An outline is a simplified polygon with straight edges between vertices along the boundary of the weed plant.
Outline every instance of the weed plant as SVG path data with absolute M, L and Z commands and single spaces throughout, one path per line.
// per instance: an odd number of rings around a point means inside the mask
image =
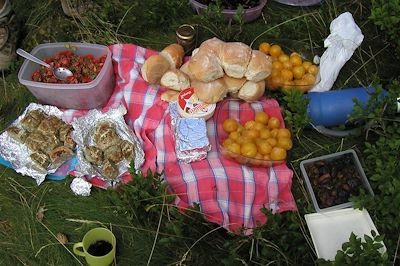
M 268 219 L 267 223 L 255 229 L 253 235 L 231 234 L 224 229 L 203 219 L 199 206 L 179 211 L 174 205 L 174 195 L 167 193 L 167 184 L 160 181 L 161 173 L 134 174 L 133 181 L 116 190 L 93 189 L 90 197 L 76 197 L 69 188 L 72 179 L 69 175 L 64 181 L 47 181 L 39 186 L 29 177 L 22 176 L 0 165 L 0 265 L 84 265 L 84 260 L 71 252 L 73 244 L 80 241 L 89 229 L 99 226 L 105 226 L 113 230 L 118 240 L 117 253 L 117 265 L 360 265 L 398 265 L 400 219 L 397 208 L 400 204 L 399 153 L 400 128 L 398 115 L 394 114 L 394 103 L 400 93 L 398 54 L 400 35 L 394 26 L 398 25 L 400 5 L 398 0 L 385 1 L 339 0 L 326 1 L 320 6 L 308 8 L 295 8 L 268 1 L 261 17 L 252 23 L 243 23 L 239 11 L 236 18 L 229 22 L 222 18 L 218 7 L 213 7 L 207 14 L 195 15 L 186 1 L 172 0 L 131 1 L 127 0 L 109 1 L 101 0 L 95 1 L 95 8 L 79 17 L 71 18 L 63 14 L 59 0 L 22 1 L 14 0 L 13 5 L 21 25 L 19 46 L 29 51 L 42 42 L 83 41 L 103 44 L 132 43 L 158 50 L 175 40 L 175 29 L 182 23 L 197 24 L 198 42 L 213 36 L 226 40 L 242 41 L 256 49 L 261 42 L 276 39 L 290 39 L 299 41 L 309 50 L 316 53 L 323 51 L 323 40 L 329 33 L 329 23 L 342 12 L 350 11 L 365 36 L 362 44 L 342 69 L 333 89 L 374 85 L 389 90 L 389 97 L 382 102 L 377 95 L 372 96 L 366 110 L 356 103 L 352 119 L 365 121 L 359 128 L 359 135 L 342 138 L 321 135 L 308 126 L 309 118 L 306 114 L 307 103 L 300 93 L 292 92 L 267 92 L 267 96 L 276 98 L 282 106 L 286 121 L 294 133 L 294 148 L 289 154 L 287 164 L 294 172 L 292 190 L 299 211 L 273 214 L 267 209 L 263 210 Z M 367 208 L 381 236 L 367 237 L 365 242 L 353 235 L 337 254 L 335 262 L 318 260 L 303 215 L 314 211 L 298 166 L 302 160 L 349 148 L 356 149 L 376 197 L 363 194 L 352 199 L 359 208 Z M 18 57 L 9 70 L 0 74 L 0 125 L 3 130 L 35 99 L 24 86 L 18 83 L 17 74 L 23 60 Z M 381 239 L 388 250 L 382 257 L 379 252 Z M 58 232 L 66 235 L 68 241 L 62 242 L 57 237 Z

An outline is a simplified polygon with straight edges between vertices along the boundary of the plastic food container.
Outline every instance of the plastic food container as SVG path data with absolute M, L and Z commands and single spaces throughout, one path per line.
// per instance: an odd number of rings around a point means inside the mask
M 31 54 L 41 59 L 47 57 L 52 57 L 57 53 L 61 51 L 67 50 L 66 46 L 71 46 L 77 49 L 73 52 L 78 55 L 86 55 L 90 54 L 97 58 L 106 55 L 106 60 L 101 70 L 97 76 L 93 81 L 87 83 L 73 84 L 57 84 L 32 81 L 31 77 L 34 71 L 40 68 L 40 65 L 28 60 L 25 60 L 18 74 L 18 78 L 20 83 L 26 86 L 29 90 L 41 103 L 69 109 L 88 109 L 99 108 L 105 105 L 113 92 L 114 86 L 114 75 L 111 58 L 111 51 L 105 46 L 96 44 L 80 43 L 50 43 L 39 45 L 32 50 Z
M 268 39 L 262 41 L 268 42 L 271 46 L 275 44 L 279 45 L 284 53 L 289 56 L 293 53 L 297 53 L 302 58 L 302 62 L 308 61 L 310 63 L 314 65 L 319 68 L 319 53 L 323 53 L 319 49 L 313 46 L 308 42 L 299 41 L 286 39 Z M 299 91 L 306 92 L 310 90 L 317 84 L 320 82 L 320 77 L 319 72 L 312 74 L 315 80 L 312 84 L 308 82 L 304 84 L 299 82 L 305 82 L 297 80 L 294 76 L 292 81 L 284 81 L 284 79 L 273 79 L 274 74 L 273 72 L 266 80 L 266 88 L 270 90 L 285 89 L 295 89 Z M 288 69 L 294 74 L 295 72 L 294 67 Z M 302 79 L 304 80 L 305 75 L 311 75 L 306 71 Z M 286 67 L 282 67 L 282 69 Z
M 342 249 L 342 244 L 349 241 L 351 233 L 353 233 L 364 240 L 364 235 L 372 236 L 370 231 L 375 231 L 379 235 L 375 225 L 366 209 L 361 210 L 350 208 L 337 210 L 321 213 L 313 213 L 305 215 L 305 219 L 310 232 L 311 236 L 316 252 L 318 258 L 334 261 L 337 251 Z M 383 247 L 379 251 L 383 254 L 386 250 L 386 245 L 382 242 Z
M 235 99 L 230 98 L 218 103 L 215 115 L 216 119 L 215 120 L 217 131 L 216 130 L 217 142 L 217 146 L 219 151 L 224 157 L 243 165 L 259 167 L 269 167 L 281 164 L 285 162 L 285 160 L 267 160 L 248 157 L 231 151 L 224 147 L 223 144 L 224 140 L 228 137 L 228 133 L 223 128 L 223 122 L 228 118 L 232 118 L 239 122 L 242 125 L 248 121 L 254 120 L 256 113 L 262 111 L 271 116 L 279 118 L 281 125 L 285 125 L 280 112 L 279 108 L 266 107 L 262 102 L 258 101 L 250 103 Z
M 302 161 L 300 167 L 302 174 L 305 179 L 308 191 L 310 195 L 316 211 L 321 212 L 346 208 L 354 204 L 348 200 L 352 195 L 357 195 L 360 188 L 364 189 L 372 195 L 374 194 L 355 151 L 351 149 L 344 151 L 330 154 Z
M 261 14 L 263 9 L 267 2 L 267 0 L 260 0 L 259 5 L 252 8 L 245 9 L 244 17 L 244 21 L 246 22 L 250 22 L 258 18 Z M 190 0 L 190 3 L 192 7 L 197 13 L 197 14 L 201 14 L 203 12 L 207 9 L 207 5 L 205 5 L 195 0 Z M 236 10 L 224 9 L 223 8 L 222 13 L 227 19 L 233 19 L 236 13 Z

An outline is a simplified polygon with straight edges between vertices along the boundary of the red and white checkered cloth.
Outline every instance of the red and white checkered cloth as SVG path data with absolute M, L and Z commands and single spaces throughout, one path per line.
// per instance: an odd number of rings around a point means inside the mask
M 145 153 L 145 161 L 141 172 L 146 173 L 148 169 L 159 172 L 164 171 L 164 177 L 173 192 L 177 194 L 176 205 L 183 208 L 191 207 L 194 203 L 199 203 L 202 211 L 206 218 L 211 222 L 217 223 L 230 231 L 236 232 L 243 227 L 250 234 L 251 229 L 266 222 L 266 216 L 259 210 L 264 207 L 271 209 L 274 213 L 297 209 L 291 190 L 293 172 L 284 164 L 268 168 L 252 168 L 240 165 L 224 158 L 217 152 L 215 117 L 207 120 L 208 135 L 212 148 L 208 155 L 207 159 L 189 164 L 177 161 L 175 150 L 175 143 L 170 125 L 170 116 L 168 110 L 168 103 L 161 101 L 160 96 L 164 89 L 157 85 L 150 85 L 142 79 L 140 72 L 141 66 L 148 57 L 159 52 L 130 44 L 117 44 L 109 47 L 112 52 L 113 63 L 116 76 L 116 85 L 115 90 L 104 110 L 117 106 L 122 102 L 128 110 L 125 120 L 142 143 Z M 277 101 L 273 99 L 264 100 L 266 106 L 275 112 L 283 121 Z M 71 110 L 65 110 L 64 117 L 67 121 L 79 116 L 84 115 L 87 111 Z

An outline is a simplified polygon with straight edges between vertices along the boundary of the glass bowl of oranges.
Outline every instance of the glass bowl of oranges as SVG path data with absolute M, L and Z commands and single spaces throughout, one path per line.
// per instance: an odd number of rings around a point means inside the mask
M 311 49 L 308 43 L 304 43 L 299 41 L 287 40 L 281 39 L 283 40 L 272 40 L 268 42 L 263 42 L 259 44 L 259 50 L 271 57 L 272 61 L 272 71 L 266 80 L 266 86 L 268 90 L 289 89 L 295 89 L 302 92 L 306 92 L 313 88 L 320 80 L 318 65 L 314 61 L 314 54 L 310 51 L 315 51 L 317 49 Z
M 219 103 L 216 113 L 217 141 L 217 145 L 220 153 L 225 157 L 244 165 L 262 167 L 268 167 L 284 163 L 287 157 L 287 153 L 292 147 L 292 135 L 290 130 L 285 128 L 283 118 L 279 106 L 276 101 L 268 100 L 264 100 L 253 102 L 247 102 L 232 98 L 228 98 Z M 272 106 L 269 106 L 271 102 Z

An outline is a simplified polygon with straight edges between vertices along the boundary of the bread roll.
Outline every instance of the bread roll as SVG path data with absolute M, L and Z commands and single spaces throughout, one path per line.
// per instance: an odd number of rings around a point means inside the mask
M 245 74 L 246 79 L 254 82 L 258 82 L 265 79 L 271 74 L 272 70 L 272 62 L 271 58 L 262 52 L 257 50 L 253 50 L 252 55 Z
M 193 73 L 194 78 L 200 81 L 205 82 L 209 82 L 217 79 L 223 77 L 224 73 L 219 61 L 217 57 L 212 53 L 203 50 L 199 50 L 189 61 L 189 65 L 188 66 L 189 72 Z
M 226 96 L 227 92 L 227 88 L 222 77 L 219 79 L 209 82 L 203 82 L 195 80 L 192 81 L 192 86 L 194 90 L 194 92 L 198 98 L 200 100 L 206 103 L 213 104 L 211 103 L 216 103 L 221 100 Z
M 172 69 L 178 68 L 182 65 L 184 54 L 185 54 L 184 49 L 181 45 L 174 43 L 175 44 L 171 44 L 164 48 L 160 53 L 160 55 L 164 57 L 169 62 L 171 70 Z
M 189 76 L 185 74 L 185 73 L 178 69 L 174 69 L 166 72 L 162 77 L 160 81 L 161 85 L 167 88 L 172 89 L 178 91 L 180 91 L 189 87 L 190 87 L 190 83 Z
M 177 101 L 179 93 L 178 91 L 172 90 L 168 90 L 164 92 L 161 95 L 161 100 L 164 101 L 168 102 Z
M 242 78 L 240 79 L 227 76 L 229 75 L 224 75 L 224 77 L 223 78 L 227 88 L 228 93 L 232 95 L 236 94 L 241 88 L 247 80 L 245 79 L 247 78 Z
M 264 94 L 265 90 L 265 81 L 264 80 L 257 82 L 258 83 L 251 81 L 247 81 L 239 91 L 237 96 L 241 99 L 249 102 L 258 100 Z
M 226 74 L 231 77 L 238 78 L 243 78 L 246 72 L 249 62 L 251 58 L 252 50 L 249 46 L 243 43 L 239 42 L 230 42 L 223 44 L 222 51 L 220 55 L 221 64 Z
M 196 79 L 194 75 L 189 69 L 189 65 L 190 61 L 187 61 L 187 62 L 183 64 L 180 68 L 181 71 L 186 74 L 189 78 L 189 80 L 192 80 Z
M 141 70 L 142 76 L 144 80 L 151 84 L 155 84 L 159 83 L 162 76 L 163 76 L 165 72 L 167 72 L 170 67 L 170 65 L 167 60 L 162 56 L 158 54 L 159 55 L 154 55 L 149 57 L 144 63 L 142 66 Z
M 203 43 L 199 46 L 199 50 L 207 51 L 212 53 L 219 58 L 220 56 L 221 51 L 225 42 L 215 37 L 202 42 Z M 192 55 L 196 54 L 194 50 Z

